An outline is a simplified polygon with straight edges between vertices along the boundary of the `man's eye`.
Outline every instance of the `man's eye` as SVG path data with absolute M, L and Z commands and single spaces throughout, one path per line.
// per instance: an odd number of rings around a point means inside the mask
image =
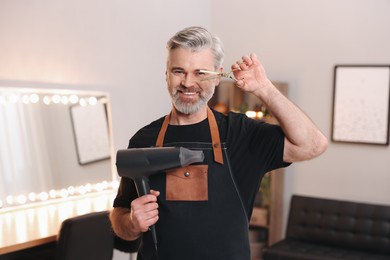
M 175 74 L 178 74 L 179 75 L 184 73 L 184 71 L 180 70 L 173 70 L 174 75 Z

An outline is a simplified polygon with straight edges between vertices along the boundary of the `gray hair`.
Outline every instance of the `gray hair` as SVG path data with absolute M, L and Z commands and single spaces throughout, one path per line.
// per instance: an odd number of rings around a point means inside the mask
M 221 41 L 217 36 L 213 35 L 203 27 L 194 26 L 192 27 L 188 27 L 176 33 L 167 43 L 166 48 L 168 52 L 177 48 L 182 48 L 189 49 L 193 51 L 197 51 L 203 49 L 211 49 L 214 57 L 215 70 L 222 66 L 223 61 L 224 57 L 224 52 L 223 45 Z

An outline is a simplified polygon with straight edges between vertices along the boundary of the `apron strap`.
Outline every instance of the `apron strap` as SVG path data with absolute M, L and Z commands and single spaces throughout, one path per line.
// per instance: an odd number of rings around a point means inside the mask
M 207 107 L 207 115 L 209 122 L 211 135 L 213 151 L 214 155 L 214 161 L 222 165 L 223 164 L 223 160 L 222 147 L 220 139 L 219 131 L 214 114 L 213 113 L 209 107 Z
M 169 124 L 170 118 L 170 114 L 168 114 L 165 118 L 163 122 L 162 126 L 158 135 L 158 136 L 155 147 L 163 147 L 164 140 L 165 134 L 167 130 Z
M 220 164 L 223 164 L 223 160 L 222 147 L 220 140 L 219 130 L 216 121 L 215 117 L 213 113 L 209 107 L 207 107 L 207 116 L 209 121 L 212 144 L 214 157 L 214 161 Z M 168 114 L 165 118 L 159 133 L 158 136 L 155 147 L 163 147 L 164 139 L 170 120 L 171 114 Z

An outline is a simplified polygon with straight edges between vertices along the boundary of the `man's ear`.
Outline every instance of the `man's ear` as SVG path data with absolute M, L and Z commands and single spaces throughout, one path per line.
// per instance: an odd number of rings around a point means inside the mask
M 216 78 L 215 81 L 215 87 L 218 87 L 221 81 L 220 78 Z
M 216 87 L 219 86 L 221 79 L 221 77 L 218 77 L 215 82 L 215 85 Z M 223 72 L 223 67 L 221 67 L 216 71 L 220 72 Z

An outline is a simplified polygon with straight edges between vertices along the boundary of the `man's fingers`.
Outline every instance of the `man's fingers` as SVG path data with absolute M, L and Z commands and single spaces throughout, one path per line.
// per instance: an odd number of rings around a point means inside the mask
M 250 56 L 250 58 L 253 64 L 257 65 L 261 63 L 260 62 L 258 59 L 256 54 L 255 53 L 251 53 Z
M 133 203 L 132 204 L 132 208 L 131 210 L 133 218 L 136 222 L 141 232 L 146 232 L 149 226 L 155 224 L 158 219 L 158 213 L 159 215 L 158 207 L 158 203 L 156 202 L 149 202 L 145 204 Z M 139 198 L 138 202 L 142 201 Z
M 148 231 L 149 227 L 153 225 L 157 222 L 159 218 L 158 215 L 156 215 L 154 216 L 146 219 L 141 223 L 143 223 L 141 227 L 140 227 L 142 231 L 143 232 L 144 232 Z
M 152 194 L 147 194 L 138 198 L 139 202 L 142 202 L 140 203 L 144 204 L 157 201 L 157 199 L 156 195 Z
M 160 195 L 160 192 L 155 190 L 150 190 L 151 194 L 157 197 Z
M 244 80 L 242 79 L 238 79 L 235 84 L 238 88 L 243 88 L 245 84 Z
M 247 56 L 243 56 L 242 59 L 243 62 L 242 63 L 247 66 L 251 66 L 253 63 L 252 59 L 251 58 Z

